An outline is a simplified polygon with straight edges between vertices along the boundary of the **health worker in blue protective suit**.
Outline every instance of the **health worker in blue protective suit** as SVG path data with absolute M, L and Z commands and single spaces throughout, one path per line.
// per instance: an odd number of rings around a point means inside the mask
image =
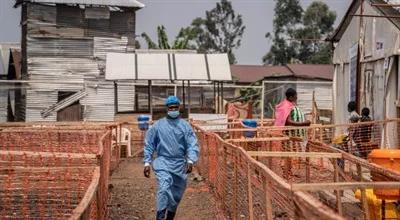
M 175 96 L 169 96 L 166 101 L 167 111 L 167 116 L 159 120 L 147 131 L 144 146 L 144 176 L 150 178 L 150 164 L 152 166 L 158 182 L 157 205 L 157 220 L 166 219 L 170 220 L 174 219 L 177 208 L 186 188 L 187 180 L 187 175 L 192 172 L 193 164 L 198 161 L 199 149 L 197 139 L 192 128 L 189 123 L 179 117 L 180 100 Z M 152 161 L 154 152 L 157 157 Z

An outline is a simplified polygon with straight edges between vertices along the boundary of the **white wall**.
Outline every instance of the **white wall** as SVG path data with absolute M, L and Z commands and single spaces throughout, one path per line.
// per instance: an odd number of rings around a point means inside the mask
M 332 84 L 328 84 L 315 82 L 316 83 L 310 84 L 312 83 L 303 84 L 299 81 L 296 88 L 298 95 L 297 105 L 306 113 L 308 113 L 312 111 L 312 98 L 314 90 L 315 92 L 315 97 L 317 105 L 319 109 L 323 109 L 332 110 Z

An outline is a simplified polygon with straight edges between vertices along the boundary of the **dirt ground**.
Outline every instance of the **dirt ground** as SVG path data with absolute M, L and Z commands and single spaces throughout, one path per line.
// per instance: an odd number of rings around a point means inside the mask
M 143 175 L 143 165 L 140 159 L 126 159 L 120 163 L 119 167 L 113 174 L 111 178 L 109 187 L 111 192 L 108 208 L 109 208 L 109 219 L 122 220 L 122 219 L 143 220 L 155 220 L 156 210 L 155 206 L 157 185 L 153 172 L 150 179 L 145 178 Z M 202 220 L 215 219 L 215 203 L 213 200 L 208 188 L 204 182 L 200 182 L 189 180 L 188 187 L 177 211 L 176 220 Z

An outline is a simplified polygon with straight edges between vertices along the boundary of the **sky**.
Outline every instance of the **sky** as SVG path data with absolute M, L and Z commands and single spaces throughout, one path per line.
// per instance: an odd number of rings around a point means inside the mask
M 136 31 L 139 34 L 146 32 L 155 40 L 157 25 L 165 25 L 168 35 L 171 41 L 176 36 L 180 28 L 188 26 L 195 17 L 205 17 L 205 10 L 211 10 L 219 0 L 138 0 L 147 6 L 137 12 Z M 273 31 L 273 23 L 275 0 L 232 0 L 233 7 L 237 13 L 242 15 L 246 29 L 242 41 L 241 47 L 234 52 L 239 64 L 247 64 L 256 65 L 262 63 L 262 58 L 268 51 L 272 43 L 265 38 L 265 33 Z M 19 25 L 20 19 L 20 9 L 13 9 L 14 0 L 0 0 L 0 42 L 16 42 L 20 41 L 20 29 Z M 338 25 L 352 0 L 320 0 L 327 4 L 331 10 L 336 11 L 337 15 L 336 25 Z M 314 1 L 312 0 L 300 0 L 302 6 L 305 8 Z M 142 45 L 145 45 L 144 41 L 139 39 Z

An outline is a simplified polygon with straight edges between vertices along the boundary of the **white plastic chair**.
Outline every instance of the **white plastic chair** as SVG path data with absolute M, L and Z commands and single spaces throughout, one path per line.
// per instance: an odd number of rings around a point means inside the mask
M 122 138 L 119 134 L 116 138 L 120 144 L 126 146 L 127 148 L 127 157 L 132 157 L 131 142 L 131 134 L 130 130 L 126 128 L 122 128 Z M 114 137 L 116 136 L 116 129 L 113 129 L 112 133 L 113 137 Z M 113 138 L 113 142 L 112 140 L 113 146 L 115 146 L 116 142 L 115 144 L 114 138 Z M 121 138 L 123 139 L 120 139 Z

